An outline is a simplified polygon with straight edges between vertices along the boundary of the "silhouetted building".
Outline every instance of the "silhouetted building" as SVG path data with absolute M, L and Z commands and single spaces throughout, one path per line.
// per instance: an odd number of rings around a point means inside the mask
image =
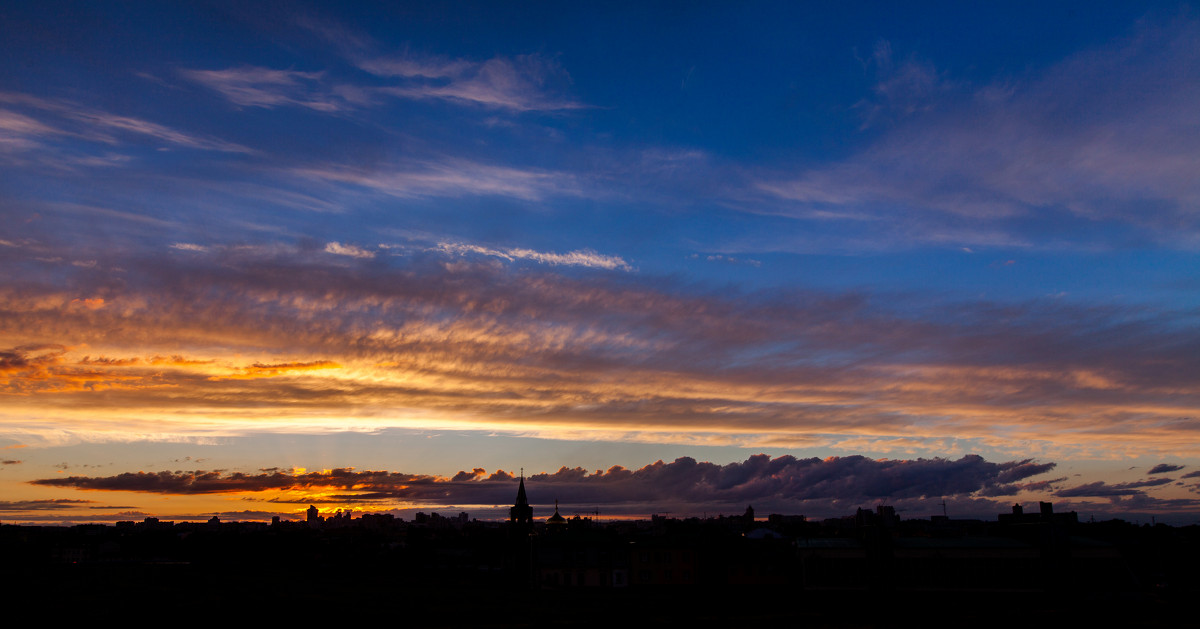
M 887 505 L 877 505 L 876 510 L 876 514 L 879 525 L 887 528 L 891 528 L 897 526 L 900 520 L 893 506 Z
M 558 526 L 565 525 L 567 521 L 564 517 L 559 514 L 558 502 L 556 499 L 555 506 L 555 510 L 552 516 L 547 519 L 546 524 L 552 526 Z
M 375 514 L 369 513 L 364 513 L 359 519 L 360 527 L 371 529 L 384 529 L 392 527 L 395 523 L 396 519 L 394 515 L 389 513 L 379 513 Z
M 510 523 L 522 526 L 532 526 L 533 511 L 531 506 L 529 505 L 522 475 L 520 481 L 517 495 L 515 503 L 510 509 Z
M 308 524 L 314 526 L 320 523 L 319 510 L 314 506 L 310 505 L 306 512 L 306 520 Z
M 1053 509 L 1053 504 L 1049 502 L 1039 502 L 1039 509 L 1037 513 L 1025 514 L 1020 504 L 1013 505 L 1011 514 L 998 514 L 997 520 L 1001 524 L 1007 525 L 1020 524 L 1028 524 L 1042 522 L 1052 522 L 1058 524 L 1074 524 L 1078 522 L 1077 512 L 1055 513 Z

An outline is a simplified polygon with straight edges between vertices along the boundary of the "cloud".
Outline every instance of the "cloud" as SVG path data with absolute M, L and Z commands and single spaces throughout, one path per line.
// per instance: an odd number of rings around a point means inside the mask
M 487 471 L 483 468 L 475 468 L 470 472 L 464 471 L 460 471 L 451 478 L 451 482 L 461 482 L 465 481 L 476 480 L 485 476 Z
M 859 456 L 801 459 L 789 456 L 773 458 L 761 453 L 739 463 L 720 465 L 683 457 L 669 463 L 658 461 L 633 471 L 619 466 L 593 472 L 580 468 L 562 468 L 555 472 L 526 476 L 527 488 L 544 504 L 554 497 L 575 505 L 604 505 L 653 511 L 662 506 L 682 507 L 693 511 L 753 503 L 772 509 L 800 509 L 811 506 L 972 496 L 996 486 L 1003 481 L 1028 478 L 1053 467 L 1052 463 L 1041 464 L 1030 461 L 993 463 L 973 454 L 956 459 L 875 460 Z M 422 475 L 345 469 L 295 474 L 277 471 L 250 474 L 214 471 L 126 473 L 108 477 L 69 476 L 31 481 L 34 485 L 104 491 L 130 491 L 174 495 L 277 492 L 316 492 L 302 497 L 285 493 L 268 499 L 279 502 L 405 502 L 438 505 L 511 503 L 515 494 L 514 478 L 501 470 L 490 476 L 480 467 L 448 479 Z
M 1124 483 L 1109 484 L 1104 481 L 1099 481 L 1088 483 L 1075 487 L 1058 490 L 1055 495 L 1059 497 L 1111 497 L 1144 495 L 1142 488 L 1161 486 L 1171 483 L 1174 479 L 1164 478 L 1153 478 L 1148 480 Z
M 365 42 L 349 42 L 347 37 L 322 29 L 321 34 L 328 34 L 346 43 L 344 52 L 358 68 L 372 74 L 378 80 L 370 83 L 335 82 L 329 79 L 326 72 L 310 72 L 245 65 L 218 70 L 183 69 L 178 73 L 188 80 L 214 91 L 235 105 L 268 109 L 286 106 L 302 107 L 325 113 L 335 113 L 376 105 L 382 95 L 411 100 L 433 100 L 517 112 L 543 111 L 547 112 L 577 109 L 584 106 L 564 95 L 572 79 L 555 58 L 539 54 L 500 56 L 481 62 L 428 55 L 420 56 L 407 51 L 397 55 L 368 57 L 358 50 Z M 29 122 L 14 118 L 6 125 L 18 129 L 29 127 Z M 4 117 L 0 115 L 0 131 L 5 128 Z M 380 78 L 386 84 L 377 85 Z
M 1200 371 L 1200 339 L 1193 313 L 1048 301 L 1017 303 L 927 301 L 919 296 L 786 290 L 741 291 L 700 286 L 643 274 L 570 274 L 559 271 L 567 261 L 516 249 L 456 249 L 456 255 L 504 255 L 543 264 L 518 267 L 419 249 L 351 267 L 312 253 L 324 245 L 221 247 L 193 254 L 108 255 L 97 268 L 123 268 L 121 274 L 0 259 L 23 280 L 0 288 L 0 323 L 20 340 L 0 352 L 5 434 L 24 442 L 46 439 L 199 438 L 264 431 L 376 430 L 390 426 L 498 430 L 558 438 L 626 440 L 749 447 L 829 447 L 841 452 L 959 455 L 982 447 L 1025 456 L 1194 456 L 1200 393 L 1188 375 Z M 55 425 L 39 420 L 53 407 Z
M 366 34 L 322 18 L 302 17 L 296 20 L 297 25 L 312 32 L 325 41 L 332 43 L 346 60 L 385 83 L 382 87 L 370 86 L 369 91 L 413 100 L 437 100 L 515 112 L 568 110 L 583 107 L 565 94 L 572 79 L 555 57 L 538 53 L 510 56 L 499 55 L 484 61 L 418 52 L 405 45 L 398 50 L 381 53 L 379 43 Z
M 304 72 L 292 70 L 279 70 L 254 66 L 242 66 L 220 70 L 181 70 L 180 74 L 190 80 L 219 93 L 229 101 L 236 105 L 269 109 L 286 105 L 303 107 L 326 113 L 336 112 L 349 108 L 352 104 L 345 97 L 325 88 L 322 81 L 324 74 L 320 72 Z
M 136 357 L 123 359 L 111 358 L 100 356 L 93 358 L 90 356 L 85 356 L 77 363 L 80 365 L 116 367 L 135 365 L 140 363 L 140 359 Z
M 1015 495 L 1021 492 L 1053 492 L 1058 484 L 1066 480 L 1066 477 L 1053 479 L 1013 484 L 998 484 L 985 488 L 979 492 L 979 496 L 987 497 L 1010 496 Z
M 54 119 L 53 124 L 49 121 L 38 121 L 29 117 L 0 110 L 0 133 L 7 132 L 10 144 L 14 142 L 24 149 L 46 149 L 45 141 L 67 138 L 75 138 L 112 145 L 120 144 L 121 137 L 132 137 L 155 140 L 170 145 L 202 150 L 239 153 L 251 153 L 251 149 L 221 140 L 192 135 L 169 127 L 139 118 L 118 115 L 78 104 L 72 101 L 45 99 L 12 92 L 0 92 L 0 103 L 25 109 Z M 0 135 L 0 141 L 6 136 Z
M 379 88 L 380 92 L 401 98 L 441 100 L 517 112 L 538 111 L 557 111 L 581 108 L 582 105 L 562 95 L 565 86 L 570 84 L 570 77 L 555 58 L 537 54 L 521 55 L 513 57 L 495 57 L 481 63 L 458 59 L 406 55 L 365 59 L 358 61 L 359 68 L 381 77 L 405 79 L 400 84 Z
M 366 49 L 375 43 L 371 37 L 354 29 L 349 28 L 333 19 L 328 15 L 315 16 L 310 14 L 301 13 L 291 18 L 296 26 L 316 34 L 320 39 L 331 44 L 344 51 L 354 51 Z
M 439 56 L 417 56 L 410 53 L 387 57 L 364 58 L 358 61 L 358 67 L 374 75 L 384 77 L 420 78 L 427 79 L 457 79 L 478 69 L 479 64 L 465 59 L 455 59 Z
M 7 501 L 0 501 L 0 511 L 11 511 L 15 512 L 24 511 L 32 511 L 73 509 L 82 505 L 91 503 L 94 501 L 86 500 L 56 499 L 41 499 L 39 500 Z
M 1168 473 L 1178 471 L 1187 466 L 1164 463 L 1160 463 L 1152 467 L 1147 473 L 1152 475 Z
M 1164 498 L 1143 494 L 1125 496 L 1114 496 L 1110 497 L 1109 511 L 1118 513 L 1125 517 L 1140 512 L 1166 515 L 1184 513 L 1194 513 L 1196 509 L 1200 507 L 1200 500 L 1189 498 Z
M 600 269 L 629 271 L 633 268 L 621 257 L 602 255 L 590 250 L 582 250 L 565 253 L 542 252 L 523 248 L 514 248 L 498 249 L 463 243 L 447 242 L 439 242 L 436 249 L 441 252 L 453 255 L 462 255 L 473 254 L 497 257 L 511 261 L 518 260 L 528 260 L 548 265 L 581 266 Z
M 324 251 L 329 253 L 363 259 L 369 259 L 375 257 L 375 253 L 353 245 L 345 245 L 338 242 L 330 242 L 325 245 Z
M 148 359 L 149 363 L 156 365 L 189 366 L 206 365 L 212 364 L 215 360 L 206 360 L 190 359 L 180 355 L 164 356 L 156 355 Z
M 38 377 L 45 373 L 48 366 L 59 364 L 62 360 L 62 355 L 68 350 L 64 346 L 53 344 L 32 344 L 0 351 L 0 374 L 27 374 L 33 377 Z
M 139 358 L 117 359 L 85 356 L 77 361 L 71 361 L 66 358 L 68 347 L 54 344 L 24 346 L 0 351 L 0 394 L 28 396 L 54 392 L 91 391 L 95 392 L 122 388 L 135 389 L 164 385 L 158 375 L 131 372 L 130 367 L 141 363 Z
M 536 169 L 525 169 L 489 165 L 471 161 L 450 159 L 441 161 L 428 161 L 380 166 L 368 169 L 337 165 L 319 165 L 294 168 L 286 173 L 305 181 L 316 180 L 351 185 L 395 197 L 405 198 L 428 197 L 501 196 L 533 201 L 537 201 L 551 195 L 565 195 L 576 196 L 581 193 L 575 175 Z
M 330 360 L 318 360 L 318 361 L 269 364 L 256 363 L 250 366 L 243 368 L 236 374 L 223 376 L 212 376 L 212 380 L 247 378 L 268 378 L 298 372 L 305 372 L 317 370 L 338 369 L 343 366 Z
M 105 302 L 103 298 L 76 298 L 71 300 L 70 304 L 73 306 L 79 306 L 90 310 L 94 310 L 102 308 L 105 306 Z
M 760 267 L 762 263 L 758 260 L 746 258 L 739 259 L 733 256 L 718 254 L 712 254 L 704 256 L 707 261 L 713 261 L 724 262 L 730 264 L 745 264 L 756 267 Z M 697 253 L 692 255 L 693 258 L 698 257 Z
M 871 63 L 881 75 L 871 100 L 860 103 L 868 125 L 879 127 L 878 138 L 857 154 L 837 164 L 812 168 L 792 175 L 762 177 L 755 185 L 765 195 L 763 204 L 746 206 L 808 220 L 839 220 L 852 233 L 886 233 L 893 244 L 900 233 L 908 244 L 1060 246 L 1064 245 L 1120 247 L 1144 239 L 1191 250 L 1200 240 L 1200 223 L 1192 210 L 1200 201 L 1200 183 L 1194 175 L 1200 168 L 1200 74 L 1199 21 L 1180 18 L 1168 23 L 1142 22 L 1129 36 L 1105 46 L 1075 54 L 1043 70 L 982 85 L 952 82 L 926 62 L 892 63 L 890 50 L 878 51 Z
M 26 151 L 42 147 L 39 138 L 66 135 L 63 131 L 16 112 L 0 109 L 0 150 L 11 151 Z
M 862 130 L 881 123 L 886 119 L 890 122 L 934 109 L 940 96 L 955 87 L 928 61 L 913 55 L 900 62 L 894 61 L 891 43 L 881 39 L 876 45 L 870 59 L 865 65 L 876 73 L 876 81 L 870 98 L 861 101 L 854 106 L 863 117 Z

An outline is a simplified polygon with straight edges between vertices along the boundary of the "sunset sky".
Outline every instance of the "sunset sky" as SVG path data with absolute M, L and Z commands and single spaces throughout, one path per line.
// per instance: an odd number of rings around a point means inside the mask
M 603 517 L 772 512 L 828 517 L 887 502 L 908 516 L 984 517 L 1044 499 L 1086 517 L 1200 523 L 1200 7 L 1192 3 L 449 3 L 143 2 L 5 2 L 0 15 L 0 522 L 61 523 L 142 519 L 299 519 L 305 508 L 503 516 L 523 467 L 536 516 L 599 512 Z

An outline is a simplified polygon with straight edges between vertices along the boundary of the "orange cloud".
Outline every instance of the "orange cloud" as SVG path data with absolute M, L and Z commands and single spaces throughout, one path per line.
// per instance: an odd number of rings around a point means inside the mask
M 264 430 L 375 430 L 387 426 L 497 429 L 549 437 L 719 445 L 813 447 L 854 444 L 881 452 L 938 453 L 962 443 L 1014 450 L 1036 448 L 1053 455 L 1125 456 L 1130 453 L 1200 454 L 1193 435 L 1200 408 L 1200 388 L 1188 374 L 1199 371 L 1194 327 L 1137 319 L 1138 313 L 1017 305 L 999 315 L 987 304 L 915 313 L 859 295 L 754 296 L 698 293 L 655 279 L 594 280 L 470 263 L 396 269 L 299 266 L 284 255 L 238 251 L 220 251 L 221 265 L 188 256 L 193 267 L 130 266 L 130 276 L 169 277 L 154 293 L 130 280 L 110 289 L 122 308 L 61 308 L 71 300 L 51 287 L 0 288 L 6 307 L 0 341 L 15 349 L 0 352 L 0 395 L 7 395 L 4 424 L 34 435 L 47 429 L 26 419 L 56 408 L 56 429 L 82 433 L 215 435 Z M 53 340 L 89 348 L 86 356 Z M 247 365 L 248 352 L 264 359 Z
M 117 367 L 135 365 L 141 362 L 139 358 L 116 359 L 99 356 L 95 358 L 88 356 L 84 356 L 79 363 L 81 365 L 95 365 Z
M 189 359 L 183 356 L 177 355 L 165 356 L 155 355 L 148 359 L 151 364 L 156 365 L 167 365 L 187 367 L 188 366 L 208 365 L 216 362 L 213 360 L 205 360 Z
M 91 310 L 99 309 L 105 307 L 106 304 L 104 298 L 85 298 L 81 299 L 77 298 L 71 300 L 70 305 L 85 308 Z
M 327 360 L 320 360 L 316 361 L 268 364 L 256 363 L 242 369 L 240 374 L 225 376 L 213 376 L 211 380 L 233 379 L 269 378 L 289 373 L 342 368 L 341 364 Z

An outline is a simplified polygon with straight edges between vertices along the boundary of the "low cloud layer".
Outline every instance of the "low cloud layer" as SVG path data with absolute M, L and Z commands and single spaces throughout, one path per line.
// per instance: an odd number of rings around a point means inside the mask
M 661 461 L 633 470 L 618 466 L 592 472 L 581 468 L 563 468 L 553 473 L 532 474 L 525 479 L 531 496 L 542 505 L 554 500 L 575 505 L 601 506 L 623 511 L 685 510 L 695 512 L 752 503 L 775 509 L 826 509 L 833 505 L 959 497 L 1016 495 L 1023 489 L 1014 483 L 1051 471 L 1056 464 L 1027 460 L 992 463 L 974 454 L 957 459 L 874 460 L 860 456 L 800 459 L 788 455 L 773 459 L 765 454 L 753 456 L 743 462 L 720 465 L 684 457 L 669 463 Z M 99 491 L 122 491 L 177 495 L 224 494 L 261 495 L 265 501 L 295 502 L 450 505 L 502 505 L 511 503 L 515 494 L 515 478 L 509 472 L 475 469 L 447 478 L 380 471 L 335 470 L 301 473 L 273 470 L 251 473 L 210 471 L 140 472 L 103 477 L 72 476 L 32 480 L 33 485 Z
M 1174 482 L 1174 479 L 1166 478 L 1153 478 L 1140 481 L 1110 484 L 1104 481 L 1097 481 L 1074 487 L 1062 489 L 1055 492 L 1056 496 L 1067 498 L 1080 497 L 1107 497 L 1144 495 L 1144 488 L 1162 486 Z
M 1013 502 L 1055 500 L 1057 509 L 1109 514 L 1193 512 L 1200 508 L 1200 500 L 1159 494 L 1175 481 L 1160 477 L 1120 483 L 1097 481 L 1069 487 L 1066 477 L 1044 478 L 1058 467 L 1056 463 L 1025 459 L 994 463 L 974 454 L 958 458 L 876 459 L 859 456 L 818 458 L 774 457 L 762 453 L 741 461 L 722 465 L 682 456 L 671 462 L 658 461 L 633 470 L 616 465 L 604 470 L 564 467 L 554 472 L 535 473 L 525 477 L 528 495 L 540 514 L 557 502 L 566 513 L 600 512 L 610 516 L 638 516 L 667 512 L 680 515 L 738 513 L 751 504 L 760 513 L 805 514 L 816 518 L 846 515 L 859 507 L 890 504 L 908 517 L 922 517 L 941 512 L 943 501 L 955 511 L 955 517 L 985 517 L 1007 512 Z M 61 476 L 30 481 L 35 486 L 96 492 L 127 492 L 175 496 L 235 496 L 248 501 L 275 504 L 286 511 L 312 504 L 324 509 L 347 508 L 371 510 L 466 510 L 500 518 L 515 498 L 518 477 L 505 470 L 465 469 L 450 477 L 345 468 L 311 472 L 271 468 L 254 472 L 200 471 L 127 472 L 109 476 Z M 60 500 L 5 503 L 10 511 L 65 510 L 91 501 Z
M 7 501 L 0 501 L 0 512 L 56 511 L 76 509 L 83 505 L 87 505 L 93 502 L 89 500 L 61 499 L 35 499 L 33 500 Z

